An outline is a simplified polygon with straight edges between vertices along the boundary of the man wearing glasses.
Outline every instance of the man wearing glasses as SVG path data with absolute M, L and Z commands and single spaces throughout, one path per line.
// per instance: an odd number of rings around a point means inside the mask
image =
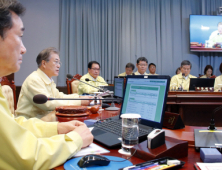
M 33 102 L 33 97 L 38 94 L 43 94 L 48 97 L 55 98 L 79 98 L 79 95 L 77 94 L 66 95 L 58 90 L 52 78 L 54 76 L 58 76 L 61 64 L 59 56 L 59 52 L 54 47 L 50 47 L 45 49 L 41 51 L 37 57 L 36 61 L 38 66 L 38 69 L 29 75 L 24 82 L 22 86 L 18 101 L 16 113 L 19 116 L 23 116 L 29 118 L 36 117 L 45 121 L 55 121 L 55 113 L 50 111 L 54 111 L 56 106 L 72 105 L 85 105 L 85 106 L 89 105 L 90 101 L 88 100 L 55 100 L 47 102 L 44 104 L 37 104 Z
M 148 65 L 148 61 L 145 57 L 141 57 L 137 59 L 137 63 L 136 66 L 138 70 L 137 71 L 136 73 L 135 71 L 135 75 L 148 75 L 148 73 L 146 73 L 146 72 Z
M 96 61 L 92 61 L 88 63 L 88 73 L 83 76 L 82 76 L 80 80 L 85 82 L 89 84 L 97 87 L 100 86 L 108 86 L 108 85 L 105 81 L 100 75 L 99 77 L 100 71 L 100 64 Z M 98 91 L 98 89 L 88 85 L 81 82 L 79 82 L 78 89 L 78 93 L 79 95 L 93 93 Z M 90 81 L 85 81 L 88 80 Z

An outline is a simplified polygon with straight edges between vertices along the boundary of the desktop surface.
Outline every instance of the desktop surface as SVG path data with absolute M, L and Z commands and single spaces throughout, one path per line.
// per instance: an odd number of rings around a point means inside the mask
M 166 135 L 167 136 L 182 140 L 188 141 L 189 146 L 188 151 L 188 156 L 183 158 L 178 159 L 185 162 L 185 165 L 181 168 L 179 169 L 184 170 L 195 170 L 194 165 L 194 163 L 198 162 L 202 162 L 200 158 L 200 153 L 195 151 L 194 144 L 194 129 L 207 129 L 207 127 L 189 126 L 185 126 L 185 128 L 184 129 L 172 130 L 164 128 Z M 126 159 L 130 157 L 128 156 L 122 155 L 118 153 L 119 148 L 117 149 L 110 149 L 106 148 L 111 152 L 103 155 L 115 156 L 120 157 Z M 143 160 L 138 158 L 133 156 L 133 157 L 129 159 L 133 164 L 137 164 L 139 163 L 146 162 Z M 64 170 L 64 168 L 62 164 L 61 166 L 59 166 L 52 169 L 56 170 Z M 105 148 L 104 146 L 94 142 L 100 146 Z M 222 127 L 217 127 L 217 128 L 222 130 Z

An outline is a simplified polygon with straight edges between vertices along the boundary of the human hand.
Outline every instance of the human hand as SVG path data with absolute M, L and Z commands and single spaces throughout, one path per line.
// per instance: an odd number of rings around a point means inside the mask
M 74 130 L 76 128 L 80 126 L 86 125 L 82 122 L 78 121 L 75 120 L 73 121 L 58 123 L 57 127 L 58 131 L 58 134 L 65 134 L 69 132 Z
M 82 149 L 83 148 L 84 148 L 90 145 L 93 141 L 93 136 L 89 129 L 86 125 L 83 125 L 76 127 L 74 131 L 78 133 L 81 137 L 83 141 Z
M 94 96 L 79 96 L 79 98 L 86 99 L 90 99 L 88 100 L 81 100 L 81 105 L 84 106 L 89 106 L 91 101 L 93 100 L 93 97 Z M 91 98 L 92 100 L 90 100 Z

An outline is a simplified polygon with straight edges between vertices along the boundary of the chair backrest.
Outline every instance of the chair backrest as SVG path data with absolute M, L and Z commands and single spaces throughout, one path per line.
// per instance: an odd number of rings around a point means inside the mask
M 6 99 L 7 99 L 9 108 L 12 114 L 15 114 L 14 101 L 13 91 L 9 85 L 3 85 L 2 88 L 2 92 Z
M 16 98 L 16 87 L 13 80 L 10 82 L 7 77 L 2 77 L 1 76 L 0 81 L 2 87 L 5 85 L 7 85 L 11 87 L 13 93 L 14 107 L 15 111 L 17 107 Z
M 67 90 L 68 95 L 69 94 L 78 93 L 78 87 L 79 81 L 82 76 L 78 74 L 74 75 L 76 76 L 72 76 L 75 77 L 70 80 L 67 78 L 66 77 Z M 79 80 L 77 80 L 73 79 L 75 78 Z

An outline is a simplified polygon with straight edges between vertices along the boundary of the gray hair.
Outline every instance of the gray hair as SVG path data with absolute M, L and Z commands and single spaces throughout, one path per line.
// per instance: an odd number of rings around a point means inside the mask
M 38 67 L 40 67 L 42 63 L 43 60 L 48 61 L 50 60 L 51 54 L 52 53 L 58 54 L 59 56 L 59 54 L 58 50 L 54 47 L 50 47 L 48 48 L 47 48 L 41 51 L 38 55 L 36 59 L 36 60 Z
M 181 63 L 181 67 L 185 65 L 190 65 L 190 70 L 192 67 L 192 66 L 191 62 L 187 60 L 183 60 Z

